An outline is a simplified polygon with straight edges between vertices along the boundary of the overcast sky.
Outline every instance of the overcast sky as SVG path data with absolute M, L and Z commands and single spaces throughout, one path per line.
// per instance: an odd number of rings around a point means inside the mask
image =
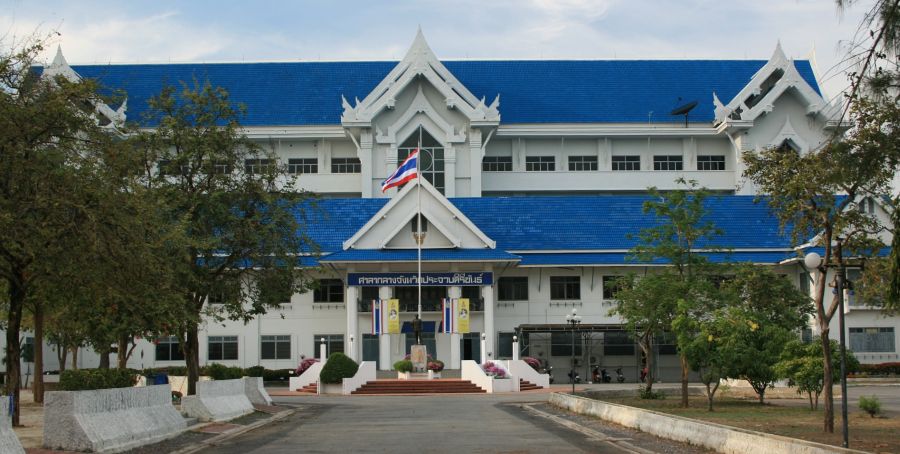
M 845 43 L 855 35 L 861 17 L 873 1 L 863 0 L 839 14 L 832 0 L 569 0 L 321 1 L 121 1 L 0 0 L 0 34 L 6 46 L 13 38 L 59 31 L 52 44 L 61 44 L 69 63 L 133 63 L 243 61 L 352 60 L 396 60 L 403 56 L 420 24 L 433 50 L 442 59 L 768 59 L 780 39 L 787 56 L 800 59 L 813 58 L 827 94 L 834 95 L 846 85 L 842 72 L 833 68 L 845 58 Z

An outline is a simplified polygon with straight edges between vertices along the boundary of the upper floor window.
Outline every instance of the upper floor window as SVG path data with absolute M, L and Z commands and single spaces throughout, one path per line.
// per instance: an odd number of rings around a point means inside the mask
M 512 171 L 512 156 L 486 156 L 483 158 L 482 169 L 483 171 L 504 172 Z
M 725 157 L 717 155 L 699 155 L 697 158 L 697 170 L 703 171 L 720 170 L 725 170 Z
M 331 163 L 331 169 L 332 173 L 338 174 L 357 173 L 361 173 L 361 161 L 357 158 L 354 157 L 350 158 L 332 158 Z
M 344 302 L 344 287 L 343 282 L 339 279 L 320 279 L 318 282 L 318 286 L 314 291 L 314 302 L 321 303 L 340 303 Z
M 568 171 L 594 171 L 598 170 L 598 160 L 596 156 L 568 156 Z
M 528 300 L 528 277 L 524 276 L 520 277 L 501 277 L 498 282 L 498 301 L 524 301 Z
M 550 279 L 551 300 L 580 300 L 580 276 L 551 276 Z
M 296 158 L 294 159 L 289 159 L 287 169 L 288 173 L 293 174 L 311 174 L 318 173 L 318 162 L 316 158 Z M 343 172 L 334 172 L 338 174 Z M 347 173 L 353 173 L 352 171 Z M 332 161 L 334 164 L 334 159 Z
M 654 171 L 678 171 L 683 170 L 683 158 L 679 155 L 658 155 L 654 157 Z
M 398 164 L 403 162 L 413 150 L 420 148 L 419 159 L 419 171 L 424 178 L 443 194 L 446 188 L 445 175 L 444 148 L 439 142 L 420 126 L 419 128 L 404 141 L 398 149 Z
M 272 170 L 275 165 L 274 160 L 270 159 L 245 159 L 245 171 L 250 174 L 261 174 L 268 173 Z
M 615 299 L 617 294 L 622 288 L 623 283 L 622 280 L 624 276 L 608 275 L 602 277 L 603 289 L 603 299 L 608 300 Z
M 866 214 L 870 214 L 875 215 L 875 202 L 871 197 L 866 197 L 861 200 L 858 204 L 859 211 Z
M 612 156 L 612 171 L 637 171 L 641 170 L 640 160 L 640 156 L 636 155 L 622 155 L 618 156 Z
M 875 327 L 855 328 L 851 327 L 849 330 L 850 349 L 855 352 L 895 352 L 895 340 L 893 327 Z
M 552 156 L 526 156 L 526 171 L 555 171 L 555 158 Z

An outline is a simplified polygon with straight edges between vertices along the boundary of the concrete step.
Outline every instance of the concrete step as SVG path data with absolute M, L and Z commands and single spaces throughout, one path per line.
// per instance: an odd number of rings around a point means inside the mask
M 520 386 L 520 391 L 528 391 L 532 390 L 543 389 L 542 387 L 532 383 L 526 380 L 521 379 L 519 380 Z
M 468 393 L 486 393 L 483 389 L 466 380 L 452 379 L 418 380 L 408 380 L 387 379 L 381 380 L 370 381 L 351 394 L 445 394 Z

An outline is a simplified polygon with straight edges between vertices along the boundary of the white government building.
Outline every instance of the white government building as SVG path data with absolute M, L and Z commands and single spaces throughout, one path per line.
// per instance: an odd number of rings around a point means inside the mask
M 317 355 L 322 338 L 329 352 L 344 351 L 357 360 L 376 360 L 383 371 L 408 352 L 417 297 L 409 275 L 416 272 L 416 245 L 412 235 L 417 199 L 414 183 L 382 193 L 379 186 L 422 140 L 424 183 L 421 194 L 424 230 L 423 271 L 433 285 L 423 286 L 424 342 L 451 369 L 459 368 L 461 359 L 480 359 L 483 334 L 487 358 L 511 358 L 513 337 L 518 336 L 525 353 L 557 367 L 557 382 L 565 382 L 573 346 L 565 318 L 574 308 L 583 319 L 573 352 L 582 378 L 596 365 L 611 372 L 621 366 L 628 381 L 636 381 L 642 355 L 609 311 L 616 304 L 609 280 L 628 273 L 645 273 L 663 264 L 635 262 L 627 256 L 638 232 L 655 221 L 641 210 L 648 186 L 674 190 L 678 178 L 694 180 L 718 194 L 707 204 L 717 226 L 725 232 L 715 243 L 733 252 L 710 254 L 712 260 L 768 264 L 794 279 L 801 288 L 812 288 L 795 249 L 765 205 L 753 202 L 754 187 L 742 180 L 741 152 L 785 145 L 804 152 L 816 149 L 839 125 L 840 106 L 824 100 L 810 62 L 787 59 L 779 44 L 770 60 L 438 60 L 420 31 L 401 62 L 314 62 L 68 66 L 60 53 L 48 70 L 96 78 L 105 85 L 128 92 L 127 109 L 110 110 L 111 119 L 137 118 L 164 83 L 209 79 L 248 108 L 243 122 L 247 136 L 274 150 L 298 177 L 298 187 L 323 196 L 307 223 L 307 233 L 322 249 L 322 257 L 308 259 L 321 281 L 318 291 L 294 295 L 278 309 L 251 322 L 206 322 L 201 333 L 201 363 L 293 369 L 302 355 Z M 898 361 L 897 320 L 853 298 L 845 311 L 849 345 L 863 363 Z M 184 364 L 176 343 L 164 339 L 156 345 L 143 341 L 129 363 L 134 368 Z M 373 335 L 373 299 L 398 299 L 403 334 Z M 442 332 L 441 299 L 468 298 L 471 310 L 469 333 Z M 663 381 L 678 379 L 678 363 L 673 346 L 662 338 L 656 363 Z M 858 207 L 875 216 L 886 216 L 876 199 L 865 199 Z M 48 370 L 56 354 L 48 350 Z

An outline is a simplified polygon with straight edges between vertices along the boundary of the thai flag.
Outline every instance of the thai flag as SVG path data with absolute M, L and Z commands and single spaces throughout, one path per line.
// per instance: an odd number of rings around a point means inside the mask
M 382 334 L 383 328 L 381 313 L 381 299 L 376 299 L 372 301 L 372 334 L 377 335 Z
M 418 168 L 417 164 L 418 160 L 419 148 L 413 150 L 403 163 L 388 178 L 382 182 L 382 192 L 394 187 L 404 184 L 418 176 L 417 172 Z
M 453 320 L 453 300 L 449 298 L 443 298 L 442 301 L 442 331 L 445 333 L 454 333 Z

